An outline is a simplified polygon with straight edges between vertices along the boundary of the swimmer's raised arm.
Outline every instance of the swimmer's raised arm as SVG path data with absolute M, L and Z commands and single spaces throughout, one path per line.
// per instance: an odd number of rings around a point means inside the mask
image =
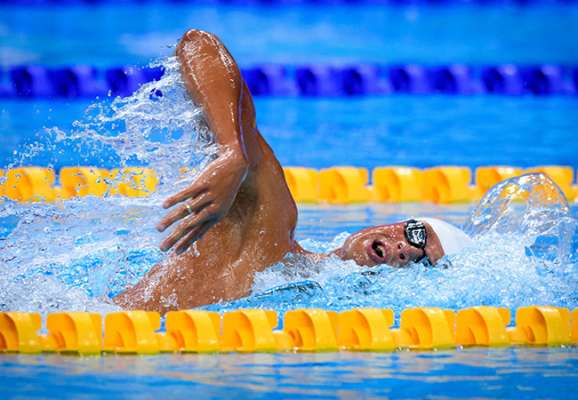
M 194 102 L 202 108 L 208 126 L 215 136 L 217 142 L 220 146 L 219 155 L 197 178 L 189 187 L 165 200 L 162 207 L 167 208 L 176 207 L 159 222 L 157 227 L 161 232 L 181 220 L 176 229 L 161 243 L 161 250 L 166 251 L 174 247 L 177 253 L 181 253 L 207 232 L 210 228 L 227 214 L 241 185 L 261 155 L 255 136 L 255 119 L 251 96 L 241 76 L 238 66 L 228 51 L 215 35 L 191 29 L 183 37 L 177 47 L 176 54 L 181 66 L 181 73 L 188 92 Z

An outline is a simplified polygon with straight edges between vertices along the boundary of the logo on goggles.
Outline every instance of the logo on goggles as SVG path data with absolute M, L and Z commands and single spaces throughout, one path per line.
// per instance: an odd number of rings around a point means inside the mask
M 412 219 L 407 221 L 405 227 L 405 237 L 409 244 L 417 248 L 422 249 L 426 248 L 427 240 L 427 233 L 426 228 L 423 222 L 417 221 Z

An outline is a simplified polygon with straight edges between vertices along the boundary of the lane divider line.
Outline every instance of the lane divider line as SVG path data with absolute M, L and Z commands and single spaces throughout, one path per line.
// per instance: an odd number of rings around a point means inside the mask
M 296 202 L 304 204 L 344 204 L 424 202 L 444 204 L 476 202 L 495 184 L 509 178 L 531 172 L 539 172 L 548 175 L 570 201 L 578 199 L 578 186 L 574 180 L 575 172 L 571 166 L 539 166 L 526 169 L 509 166 L 480 166 L 473 171 L 467 166 L 440 166 L 423 169 L 401 166 L 376 167 L 371 172 L 367 169 L 350 166 L 337 166 L 319 170 L 301 167 L 284 167 L 284 174 L 290 191 Z M 107 196 L 146 197 L 156 191 L 160 179 L 152 169 L 134 167 L 108 170 L 94 167 L 66 167 L 59 170 L 57 186 L 55 171 L 49 168 L 33 167 L 18 167 L 6 171 L 0 170 L 0 201 L 4 198 L 19 202 L 53 202 L 88 196 L 103 197 Z
M 517 308 L 515 326 L 510 326 L 510 309 L 487 306 L 478 306 L 455 311 L 432 307 L 419 307 L 401 311 L 399 328 L 392 329 L 394 314 L 391 309 L 363 308 L 339 312 L 320 309 L 299 309 L 288 311 L 284 314 L 282 329 L 277 330 L 278 318 L 276 311 L 257 309 L 243 309 L 225 312 L 221 315 L 215 312 L 196 310 L 171 311 L 166 316 L 166 329 L 160 332 L 161 317 L 157 312 L 137 311 L 124 311 L 108 313 L 104 318 L 104 329 L 101 314 L 85 312 L 67 312 L 49 313 L 46 319 L 46 334 L 41 333 L 42 319 L 40 313 L 26 312 L 0 312 L 0 353 L 34 354 L 42 352 L 87 355 L 120 354 L 198 353 L 239 352 L 243 353 L 274 352 L 394 351 L 398 349 L 421 350 L 454 349 L 458 347 L 549 346 L 578 345 L 578 308 L 571 313 L 567 308 L 547 306 L 530 306 Z
M 454 64 L 433 66 L 412 64 L 402 65 L 367 64 L 337 65 L 322 64 L 310 65 L 295 65 L 264 64 L 242 68 L 242 73 L 253 96 L 291 96 L 324 97 L 403 94 L 484 95 L 528 96 L 571 95 L 578 95 L 578 65 L 521 65 L 511 64 L 475 66 L 463 64 Z M 73 65 L 53 68 L 35 65 L 21 65 L 0 70 L 0 98 L 40 99 L 45 98 L 94 98 L 98 96 L 129 96 L 145 83 L 160 79 L 164 72 L 163 67 L 148 67 L 120 66 L 104 69 L 86 65 Z M 162 97 L 162 91 L 154 89 L 150 96 Z

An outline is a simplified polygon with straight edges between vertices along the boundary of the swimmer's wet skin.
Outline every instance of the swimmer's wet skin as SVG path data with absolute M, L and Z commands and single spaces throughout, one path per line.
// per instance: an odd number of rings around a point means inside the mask
M 302 249 L 293 237 L 297 221 L 297 208 L 288 188 L 282 169 L 272 150 L 258 130 L 252 97 L 234 59 L 215 35 L 192 29 L 184 35 L 177 47 L 176 53 L 185 86 L 193 101 L 202 108 L 205 120 L 220 147 L 219 155 L 197 178 L 189 187 L 167 199 L 162 206 L 170 210 L 157 226 L 160 231 L 173 229 L 161 244 L 161 250 L 170 252 L 166 259 L 151 269 L 141 281 L 114 299 L 115 303 L 127 308 L 159 311 L 163 312 L 236 299 L 249 294 L 256 273 L 281 260 L 288 253 L 293 252 L 320 258 L 328 255 L 312 254 Z M 469 238 L 458 229 L 442 221 L 430 219 L 420 219 L 369 228 L 353 234 L 333 255 L 366 266 L 385 264 L 399 267 L 425 259 L 434 264 L 447 253 L 469 244 Z

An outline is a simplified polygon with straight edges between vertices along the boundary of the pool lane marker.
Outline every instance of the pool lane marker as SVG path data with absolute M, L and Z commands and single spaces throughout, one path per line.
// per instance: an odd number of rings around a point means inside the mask
M 413 167 L 395 166 L 375 167 L 371 173 L 371 186 L 369 182 L 370 173 L 369 169 L 350 166 L 337 166 L 319 170 L 302 167 L 284 167 L 284 173 L 290 192 L 297 203 L 314 204 L 319 203 L 345 205 L 350 204 L 425 202 L 443 204 L 477 202 L 495 184 L 509 178 L 531 172 L 541 172 L 551 177 L 569 201 L 578 199 L 578 187 L 574 182 L 574 169 L 568 166 L 539 166 L 526 169 L 509 166 L 492 166 L 478 167 L 474 172 L 467 166 L 442 166 L 423 169 Z M 58 174 L 58 184 L 56 184 L 55 171 L 49 168 L 33 167 L 20 167 L 0 172 L 0 199 L 5 198 L 19 202 L 59 202 L 74 198 L 89 196 L 103 197 L 108 196 L 146 197 L 156 191 L 160 179 L 152 169 L 135 167 L 107 170 L 99 167 L 63 167 Z M 182 174 L 189 173 L 183 169 Z
M 282 330 L 277 330 L 277 313 L 271 310 L 243 309 L 225 312 L 222 316 L 214 312 L 195 310 L 172 311 L 166 315 L 166 331 L 160 331 L 161 317 L 158 312 L 128 311 L 108 313 L 104 319 L 104 333 L 101 314 L 80 312 L 49 313 L 46 322 L 47 334 L 40 334 L 42 323 L 40 313 L 12 312 L 0 312 L 0 353 L 32 354 L 42 352 L 86 355 L 119 354 L 197 353 L 256 352 L 314 352 L 359 351 L 429 350 L 476 346 L 490 347 L 513 346 L 565 346 L 578 344 L 578 308 L 571 312 L 566 308 L 547 306 L 531 306 L 517 308 L 515 326 L 510 327 L 510 310 L 505 308 L 478 306 L 455 311 L 431 307 L 408 308 L 401 313 L 399 328 L 392 329 L 394 314 L 390 309 L 365 308 L 339 312 L 317 309 L 299 309 L 285 312 Z
M 265 64 L 242 68 L 242 73 L 252 94 L 258 96 L 348 97 L 353 96 L 409 94 L 414 95 L 457 95 L 461 96 L 480 95 L 524 96 L 572 96 L 578 94 L 578 65 L 518 65 L 512 64 L 476 66 L 463 64 L 431 65 L 408 64 L 404 65 L 364 64 L 335 65 L 327 64 L 298 65 Z M 26 99 L 59 98 L 76 99 L 102 97 L 130 96 L 144 84 L 161 79 L 164 73 L 163 67 L 148 67 L 118 66 L 106 69 L 83 65 L 72 65 L 55 68 L 35 65 L 21 65 L 12 67 L 0 68 L 0 97 Z M 151 98 L 162 97 L 162 91 L 151 87 Z

